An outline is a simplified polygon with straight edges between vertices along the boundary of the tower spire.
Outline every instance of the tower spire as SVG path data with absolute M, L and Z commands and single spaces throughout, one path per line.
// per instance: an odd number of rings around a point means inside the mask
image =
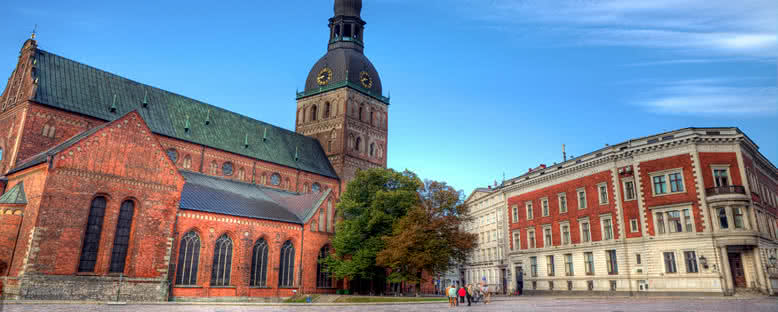
M 36 38 L 37 24 L 35 24 L 33 31 L 32 31 L 30 39 L 34 40 Z

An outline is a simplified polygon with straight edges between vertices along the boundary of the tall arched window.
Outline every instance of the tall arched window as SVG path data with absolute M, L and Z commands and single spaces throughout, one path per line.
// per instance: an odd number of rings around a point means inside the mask
M 279 277 L 279 287 L 294 287 L 294 269 L 295 253 L 295 249 L 290 241 L 286 241 L 281 248 L 279 266 L 280 264 Z
M 374 112 L 371 110 L 369 114 L 369 123 L 372 125 L 374 125 Z
M 190 231 L 183 236 L 181 240 L 179 249 L 176 279 L 176 285 L 196 285 L 199 261 L 200 243 L 200 238 L 194 231 Z
M 183 161 L 183 168 L 187 169 L 191 168 L 191 160 L 192 162 L 191 156 L 187 154 L 184 158 Z
M 311 108 L 310 119 L 312 121 L 316 121 L 317 119 L 317 106 L 315 105 L 314 104 Z
M 253 248 L 252 259 L 252 263 L 250 281 L 250 286 L 261 287 L 266 287 L 267 276 L 268 254 L 268 247 L 267 242 L 263 239 L 259 239 L 255 244 Z
M 355 151 L 360 151 L 361 139 L 361 137 L 357 137 L 355 142 L 355 146 L 354 147 Z
M 232 240 L 225 234 L 215 241 L 214 254 L 211 279 L 211 286 L 229 286 L 230 284 L 232 252 Z
M 326 265 L 320 262 L 324 259 L 329 255 L 329 245 L 324 245 L 326 246 L 322 247 L 318 256 L 317 267 L 317 288 L 332 288 L 332 280 L 331 273 L 326 272 Z
M 326 102 L 325 105 L 324 118 L 328 118 L 330 117 L 331 109 L 331 104 L 328 102 Z
M 128 200 L 121 204 L 112 251 L 112 255 L 109 272 L 118 273 L 124 272 L 130 236 L 133 214 L 134 216 L 134 201 Z
M 78 270 L 78 272 L 94 272 L 96 262 L 98 253 L 100 239 L 105 212 L 106 204 L 106 197 L 97 197 L 92 201 L 87 222 L 87 227 L 85 232 L 81 255 Z
M 321 232 L 325 231 L 324 227 L 326 226 L 326 213 L 324 208 L 321 208 L 319 211 L 318 222 L 318 231 Z
M 244 168 L 240 168 L 238 171 L 238 179 L 241 180 L 245 180 L 245 172 Z
M 327 231 L 331 233 L 334 232 L 334 226 L 333 228 L 334 220 L 334 213 L 332 204 L 332 200 L 328 200 L 327 205 Z
M 363 106 L 360 106 L 358 111 L 359 115 L 358 114 L 358 118 L 361 122 L 363 119 Z
M 369 150 L 369 154 L 370 156 L 374 156 L 374 153 L 375 145 L 376 144 L 372 143 L 371 142 Z

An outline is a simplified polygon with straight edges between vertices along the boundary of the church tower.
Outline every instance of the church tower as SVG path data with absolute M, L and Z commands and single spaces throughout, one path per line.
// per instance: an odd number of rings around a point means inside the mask
M 361 18 L 362 0 L 335 0 L 334 17 L 329 19 L 329 36 L 327 53 L 319 59 L 308 74 L 304 91 L 297 93 L 297 103 L 296 132 L 315 138 L 320 142 L 331 163 L 341 179 L 343 190 L 348 182 L 353 179 L 358 170 L 379 167 L 386 168 L 388 114 L 389 98 L 382 96 L 382 84 L 378 73 L 373 65 L 364 54 L 364 28 L 366 23 Z

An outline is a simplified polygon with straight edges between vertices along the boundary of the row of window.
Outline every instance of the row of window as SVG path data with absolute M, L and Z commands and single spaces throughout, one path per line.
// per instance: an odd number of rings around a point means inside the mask
M 698 273 L 699 271 L 697 256 L 695 251 L 691 250 L 682 251 L 685 270 L 686 273 Z M 662 253 L 664 268 L 664 272 L 669 274 L 678 273 L 679 269 L 676 260 L 676 251 L 667 251 Z M 617 255 L 615 250 L 605 250 L 605 256 L 606 268 L 608 275 L 615 275 L 619 274 L 618 262 Z M 595 257 L 593 252 L 584 252 L 582 255 L 584 265 L 585 275 L 595 275 Z M 567 253 L 562 256 L 564 263 L 565 276 L 575 276 L 574 258 L 572 253 Z M 556 272 L 555 255 L 545 255 L 547 276 L 555 276 Z M 530 277 L 538 277 L 538 257 L 534 256 L 530 258 Z M 636 265 L 643 265 L 641 254 L 636 254 Z
M 190 231 L 183 236 L 180 243 L 175 284 L 182 286 L 196 286 L 200 261 L 201 240 L 199 235 L 194 231 Z M 233 286 L 231 282 L 233 259 L 233 243 L 230 237 L 225 234 L 215 240 L 210 285 L 218 287 Z M 268 287 L 267 283 L 269 250 L 267 241 L 259 238 L 252 247 L 249 286 L 254 287 Z M 295 248 L 291 241 L 286 241 L 282 246 L 279 253 L 278 280 L 278 287 L 294 287 L 295 283 L 294 273 L 295 255 Z M 317 288 L 332 288 L 332 278 L 330 273 L 326 272 L 326 266 L 319 261 L 330 254 L 329 246 L 325 245 L 317 255 Z
M 614 239 L 614 228 L 611 215 L 602 215 L 600 220 L 602 240 L 610 240 Z M 592 237 L 589 218 L 586 217 L 578 219 L 580 243 L 587 243 L 592 241 Z M 570 225 L 569 221 L 564 221 L 559 223 L 560 232 L 562 237 L 561 244 L 566 245 L 572 244 Z M 543 247 L 553 247 L 553 233 L 551 224 L 542 225 L 543 237 Z M 527 228 L 527 243 L 526 248 L 537 248 L 535 228 Z M 517 250 L 521 248 L 520 231 L 518 230 L 513 233 L 513 249 Z
M 107 198 L 100 196 L 93 199 L 91 203 L 81 252 L 79 261 L 78 272 L 94 272 L 97 260 L 101 235 L 105 216 L 105 209 L 107 205 Z M 114 237 L 109 268 L 109 272 L 114 273 L 120 273 L 124 272 L 135 205 L 135 201 L 127 200 L 121 204 Z
M 754 173 L 750 167 L 747 167 L 747 174 L 751 191 L 757 193 L 759 197 L 762 202 L 770 204 L 774 207 L 778 207 L 778 188 L 774 185 L 770 185 L 767 183 L 762 183 L 763 180 L 758 178 L 758 175 Z M 764 179 L 765 182 L 770 180 Z
M 609 203 L 609 199 L 607 183 L 601 183 L 597 185 L 599 205 L 605 205 Z M 557 194 L 558 205 L 560 214 L 568 213 L 568 207 L 567 194 L 565 192 Z M 587 208 L 587 197 L 585 188 L 580 188 L 576 190 L 578 206 L 579 210 Z M 548 197 L 540 198 L 542 216 L 546 217 L 550 216 L 550 205 Z M 532 201 L 525 202 L 526 220 L 533 220 L 535 215 L 533 203 Z M 519 212 L 518 205 L 513 205 L 512 210 L 512 215 L 513 223 L 519 223 Z M 631 194 L 635 194 L 633 190 Z
M 55 136 L 56 127 L 45 124 L 42 130 L 42 136 L 50 138 L 54 138 Z

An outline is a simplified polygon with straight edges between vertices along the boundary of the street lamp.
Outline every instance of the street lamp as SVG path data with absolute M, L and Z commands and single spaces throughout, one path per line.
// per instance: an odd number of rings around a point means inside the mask
M 708 267 L 707 258 L 703 255 L 702 254 L 699 258 L 700 263 L 706 270 Z
M 771 255 L 769 258 L 769 262 L 771 266 L 771 267 L 775 268 L 778 261 L 778 260 L 775 255 Z

